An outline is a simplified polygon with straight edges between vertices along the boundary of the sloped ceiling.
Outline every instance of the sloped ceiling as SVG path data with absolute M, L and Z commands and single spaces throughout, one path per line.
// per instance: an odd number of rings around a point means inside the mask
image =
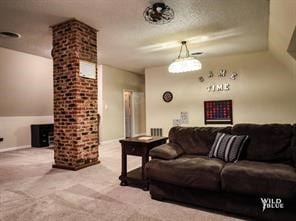
M 269 49 L 272 54 L 277 58 L 279 62 L 286 66 L 289 71 L 294 74 L 296 81 L 296 60 L 288 53 L 289 45 L 293 48 L 293 43 L 289 43 L 295 39 L 293 32 L 295 36 L 296 18 L 296 0 L 280 0 L 282 1 L 275 0 L 270 0 L 270 13 L 269 36 Z
M 165 65 L 171 62 L 178 54 L 180 40 L 187 40 L 191 52 L 203 52 L 201 58 L 209 56 L 218 56 L 230 54 L 266 50 L 268 45 L 268 34 L 269 0 L 169 0 L 163 1 L 175 10 L 175 18 L 171 23 L 164 25 L 153 25 L 144 21 L 143 12 L 145 8 L 156 1 L 148 0 L 51 0 L 44 1 L 27 0 L 0 0 L 0 31 L 14 31 L 19 33 L 23 36 L 20 40 L 0 38 L 0 46 L 50 58 L 51 45 L 52 41 L 50 26 L 74 17 L 99 30 L 98 36 L 99 64 L 105 64 L 137 73 L 143 73 L 145 67 Z

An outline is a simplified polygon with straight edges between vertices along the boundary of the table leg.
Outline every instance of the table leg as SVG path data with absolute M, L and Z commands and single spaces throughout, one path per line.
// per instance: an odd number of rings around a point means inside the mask
M 145 178 L 145 170 L 146 158 L 144 153 L 142 156 L 142 169 L 141 167 L 142 171 L 141 177 L 143 181 Z
M 126 177 L 127 179 L 127 157 L 125 151 L 125 144 L 122 144 L 122 168 L 121 175 L 120 177 L 121 181 L 120 185 L 122 186 L 126 186 L 127 184 Z
M 145 148 L 144 154 L 142 156 L 142 180 L 145 181 L 146 181 L 146 183 L 144 187 L 143 186 L 143 190 L 147 191 L 149 189 L 148 186 L 148 181 L 146 177 L 145 170 L 145 166 L 148 161 L 149 161 L 149 157 L 148 148 Z

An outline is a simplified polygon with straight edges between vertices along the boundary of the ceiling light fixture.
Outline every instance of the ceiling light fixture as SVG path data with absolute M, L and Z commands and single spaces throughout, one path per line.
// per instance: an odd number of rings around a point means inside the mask
M 174 11 L 169 6 L 164 4 L 165 3 L 154 3 L 153 5 L 146 8 L 143 14 L 144 17 L 147 22 L 154 24 L 165 24 L 173 20 L 174 16 Z
M 0 32 L 0 37 L 11 38 L 21 38 L 21 35 L 17 33 L 13 32 L 2 31 L 4 32 Z
M 179 73 L 193 71 L 200 70 L 202 67 L 202 65 L 200 61 L 193 57 L 189 55 L 189 51 L 187 47 L 186 41 L 182 41 L 181 44 L 182 44 L 181 47 L 177 60 L 176 58 L 169 66 L 168 71 L 171 73 Z M 183 47 L 184 45 L 186 52 L 186 56 L 184 57 L 181 56 Z

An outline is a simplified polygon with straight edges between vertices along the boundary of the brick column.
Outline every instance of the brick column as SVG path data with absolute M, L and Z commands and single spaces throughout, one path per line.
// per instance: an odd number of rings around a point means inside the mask
M 67 169 L 76 170 L 99 163 L 98 156 L 98 128 L 97 105 L 97 80 L 81 77 L 79 75 L 79 61 L 82 60 L 97 64 L 97 30 L 77 20 L 74 19 L 52 26 L 53 34 L 53 51 L 52 49 L 54 80 L 54 158 L 55 162 L 53 167 Z

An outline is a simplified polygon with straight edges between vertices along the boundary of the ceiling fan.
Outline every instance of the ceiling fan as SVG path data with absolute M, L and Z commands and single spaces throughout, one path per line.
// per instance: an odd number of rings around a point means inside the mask
M 174 16 L 174 11 L 167 5 L 163 3 L 161 3 L 157 2 L 159 3 L 154 3 L 153 5 L 146 8 L 143 14 L 144 17 L 147 22 L 154 24 L 165 24 L 173 20 Z
M 198 56 L 203 54 L 203 52 L 194 52 L 190 54 L 192 55 L 190 56 Z

